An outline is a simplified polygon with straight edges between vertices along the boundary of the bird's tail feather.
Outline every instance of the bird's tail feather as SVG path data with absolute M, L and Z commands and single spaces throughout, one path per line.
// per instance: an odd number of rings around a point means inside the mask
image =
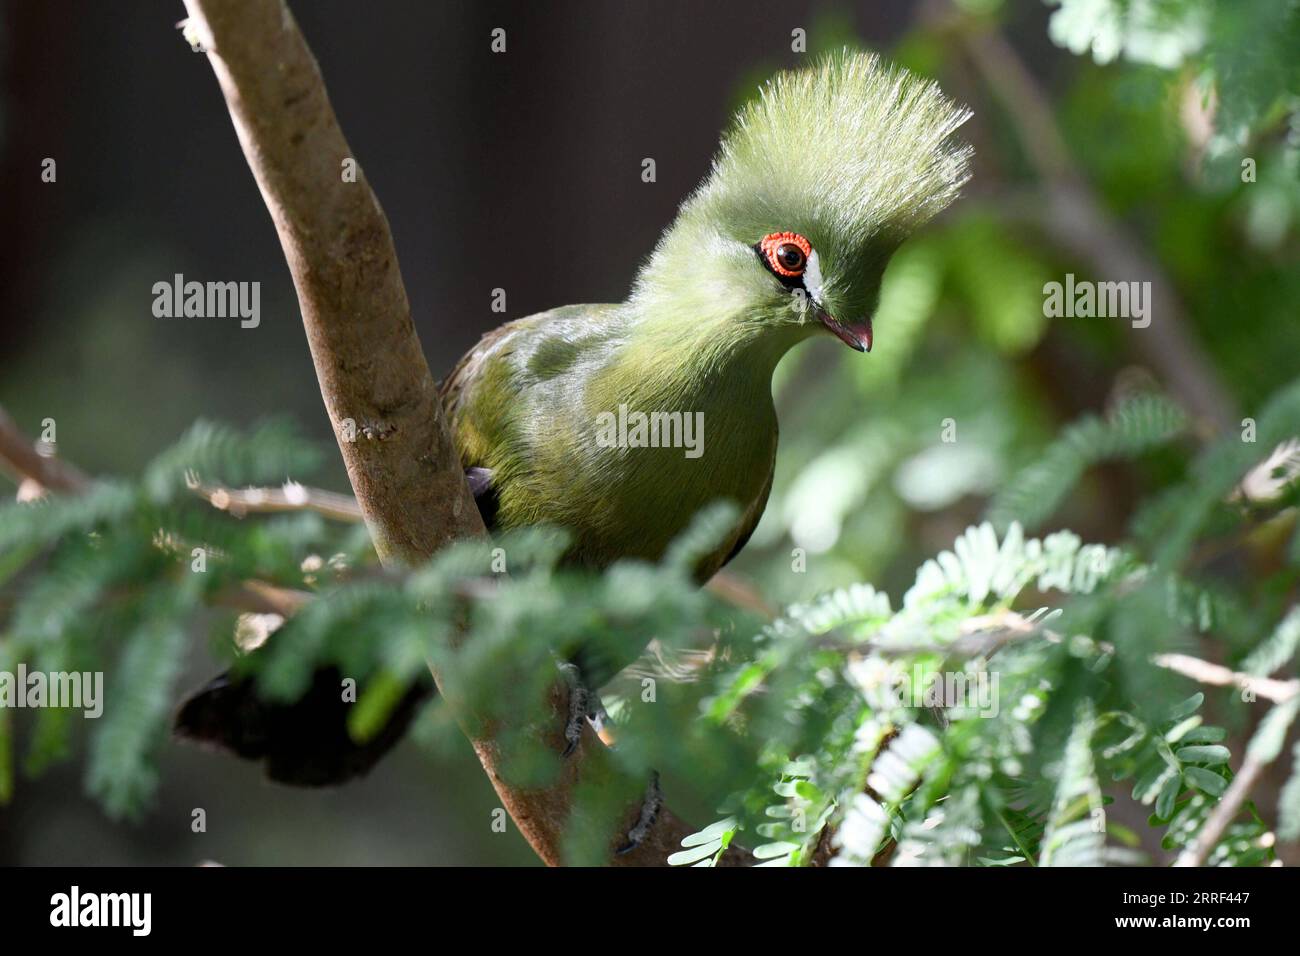
M 268 779 L 289 785 L 311 787 L 337 785 L 366 774 L 404 735 L 421 704 L 435 691 L 432 679 L 426 676 L 408 688 L 380 731 L 361 743 L 348 733 L 348 713 L 353 704 L 342 700 L 342 675 L 336 667 L 322 667 L 314 671 L 311 686 L 304 696 L 294 703 L 268 702 L 258 695 L 253 678 L 225 672 L 189 697 L 178 711 L 174 725 L 174 735 L 226 751 L 245 759 L 262 762 Z

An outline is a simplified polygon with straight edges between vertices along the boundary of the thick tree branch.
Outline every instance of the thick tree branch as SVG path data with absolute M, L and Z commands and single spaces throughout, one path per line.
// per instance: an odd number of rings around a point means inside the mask
M 437 392 L 415 331 L 387 220 L 360 167 L 347 176 L 355 159 L 339 127 L 315 61 L 286 5 L 278 0 L 187 0 L 192 33 L 208 52 L 244 152 L 275 225 L 293 278 L 322 394 L 354 490 L 383 560 L 419 563 L 450 541 L 485 534 L 443 419 Z
M 386 218 L 358 166 L 353 182 L 343 175 L 345 164 L 354 158 L 339 127 L 314 58 L 284 0 L 184 0 L 190 15 L 185 36 L 208 52 L 246 158 L 274 222 L 295 283 L 318 380 L 358 502 L 384 563 L 419 563 L 450 542 L 485 534 L 443 419 L 435 385 L 416 334 Z M 503 803 L 537 853 L 548 865 L 562 862 L 561 837 L 571 823 L 574 785 L 609 787 L 623 782 L 607 752 L 588 728 L 578 751 L 564 763 L 558 783 L 541 790 L 517 790 L 501 776 L 502 754 L 490 731 L 479 733 L 473 744 Z M 642 845 L 612 862 L 636 865 L 660 864 L 691 830 L 665 809 Z M 551 695 L 550 725 L 558 728 L 567 693 L 558 685 Z M 562 747 L 558 732 L 544 735 L 551 747 Z

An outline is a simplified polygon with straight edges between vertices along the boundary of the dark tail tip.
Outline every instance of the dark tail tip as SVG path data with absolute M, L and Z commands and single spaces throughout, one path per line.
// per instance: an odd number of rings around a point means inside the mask
M 382 729 L 363 743 L 352 739 L 346 724 L 352 703 L 343 700 L 341 672 L 333 666 L 315 670 L 310 688 L 300 700 L 290 704 L 267 702 L 257 695 L 253 679 L 223 673 L 186 700 L 178 711 L 173 728 L 175 736 L 220 749 L 242 758 L 262 762 L 268 779 L 289 785 L 311 787 L 338 785 L 365 774 L 404 736 L 421 703 L 433 693 L 432 679 L 426 677 L 409 687 Z

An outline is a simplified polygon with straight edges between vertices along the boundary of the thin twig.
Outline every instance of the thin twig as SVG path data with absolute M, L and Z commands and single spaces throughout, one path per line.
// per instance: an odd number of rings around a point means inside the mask
M 1201 683 L 1216 686 L 1235 686 L 1276 703 L 1283 703 L 1300 694 L 1300 678 L 1285 681 L 1235 672 L 1226 667 L 1186 655 L 1173 653 L 1158 655 L 1153 659 L 1157 665 L 1181 674 Z
M 846 640 L 832 632 L 816 641 L 817 648 L 848 653 L 870 653 L 892 658 L 931 654 L 962 658 L 987 657 L 1006 646 L 1032 637 L 1040 637 L 1052 643 L 1062 643 L 1067 639 L 1061 633 L 1042 626 L 1015 612 L 1009 611 L 965 621 L 966 631 L 955 640 L 946 644 L 885 642 L 879 634 L 860 641 Z M 1276 703 L 1287 702 L 1300 693 L 1300 679 L 1282 680 L 1236 672 L 1227 667 L 1184 654 L 1167 653 L 1152 656 L 1152 664 L 1202 683 L 1214 686 L 1234 686 Z M 1095 642 L 1099 651 L 1112 652 L 1114 647 L 1104 642 Z
M 40 446 L 31 442 L 4 409 L 0 407 L 0 470 L 4 470 L 19 483 L 28 482 L 35 485 L 38 492 L 48 491 L 59 492 L 80 492 L 89 485 L 89 478 L 73 466 L 59 459 L 40 452 Z
M 248 580 L 212 598 L 215 605 L 247 613 L 266 614 L 277 614 L 286 618 L 292 616 L 315 596 L 310 592 L 286 588 L 255 580 Z
M 240 489 L 232 489 L 222 485 L 201 483 L 195 476 L 187 476 L 187 482 L 191 490 L 209 502 L 213 507 L 239 517 L 252 513 L 272 513 L 294 511 L 311 511 L 333 520 L 347 522 L 360 522 L 365 519 L 356 499 L 349 495 L 304 486 L 291 480 L 278 488 L 251 487 Z
M 1173 865 L 1180 867 L 1198 867 L 1204 865 L 1213 849 L 1220 841 L 1227 828 L 1236 817 L 1267 764 L 1251 754 L 1248 749 L 1246 758 L 1228 788 L 1203 825 L 1193 845 L 1182 852 Z
M 1182 852 L 1175 863 L 1179 867 L 1203 866 L 1231 823 L 1236 818 L 1269 761 L 1263 759 L 1248 746 L 1242 764 L 1225 793 L 1216 805 L 1199 832 L 1192 846 Z M 1181 654 L 1165 654 L 1155 657 L 1155 663 L 1200 682 L 1215 686 L 1234 686 L 1279 704 L 1287 703 L 1300 694 L 1300 678 L 1284 681 L 1236 672 L 1226 667 Z
M 775 616 L 777 612 L 766 600 L 762 594 L 750 581 L 731 571 L 723 570 L 716 573 L 704 587 L 720 599 L 737 608 L 755 613 L 769 619 Z

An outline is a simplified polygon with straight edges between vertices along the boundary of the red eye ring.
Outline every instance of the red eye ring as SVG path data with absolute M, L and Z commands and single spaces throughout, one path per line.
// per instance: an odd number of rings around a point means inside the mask
M 812 251 L 810 242 L 804 236 L 791 232 L 780 232 L 767 235 L 759 243 L 760 249 L 769 267 L 779 276 L 790 278 L 797 278 L 803 274 Z

